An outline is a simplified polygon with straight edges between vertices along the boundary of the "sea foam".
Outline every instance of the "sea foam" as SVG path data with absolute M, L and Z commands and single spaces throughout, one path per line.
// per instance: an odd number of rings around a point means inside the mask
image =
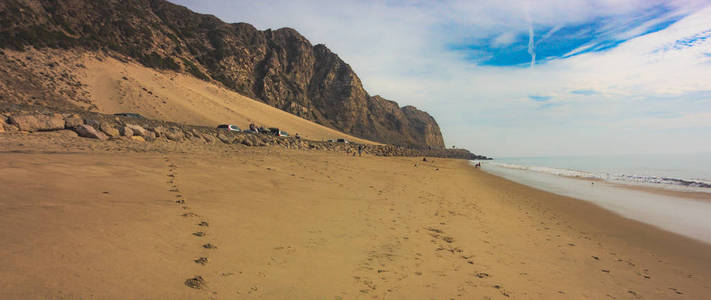
M 711 181 L 700 179 L 695 179 L 681 178 L 662 176 L 654 176 L 630 174 L 617 174 L 593 172 L 569 169 L 538 166 L 530 166 L 507 163 L 487 161 L 486 163 L 492 165 L 504 168 L 529 171 L 568 177 L 572 177 L 582 179 L 599 180 L 603 180 L 616 183 L 637 184 L 646 185 L 663 185 L 694 188 L 711 189 Z

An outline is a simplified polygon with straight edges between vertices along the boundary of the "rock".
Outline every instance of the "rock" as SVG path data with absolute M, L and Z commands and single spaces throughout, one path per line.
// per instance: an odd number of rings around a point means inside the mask
M 215 138 L 212 135 L 205 133 L 206 134 L 202 134 L 202 138 L 208 143 L 213 143 L 215 142 Z
M 127 126 L 123 126 L 121 127 L 120 128 L 120 134 L 123 136 L 128 137 L 132 137 L 134 134 L 132 129 Z
M 234 144 L 241 144 L 244 139 L 245 141 L 245 136 L 241 134 L 237 134 L 239 135 L 235 135 L 235 139 L 231 142 Z
M 142 137 L 147 141 L 153 141 L 155 140 L 157 136 L 156 136 L 155 132 L 148 130 L 145 136 Z
M 108 123 L 101 123 L 100 128 L 101 131 L 107 135 L 112 138 L 116 138 L 120 137 L 120 135 L 119 130 L 118 130 Z
M 182 141 L 184 137 L 183 133 L 180 129 L 174 128 L 169 128 L 165 133 L 166 138 L 167 138 L 170 140 L 178 142 L 178 141 Z
M 74 114 L 75 115 L 71 115 L 64 118 L 65 124 L 65 128 L 67 129 L 71 129 L 80 125 L 84 124 L 84 120 L 78 115 Z
M 63 118 L 59 115 L 53 115 L 51 116 L 39 114 L 33 115 L 25 115 L 11 116 L 10 121 L 14 124 L 18 126 L 21 131 L 28 131 L 32 132 L 37 131 L 44 131 L 64 129 L 65 127 L 65 122 Z
M 164 136 L 166 131 L 166 129 L 165 128 L 161 126 L 156 126 L 158 127 L 153 128 L 153 132 L 155 132 L 156 136 L 157 137 Z
M 249 138 L 245 138 L 241 143 L 244 145 L 249 146 L 254 146 L 254 143 Z
M 143 137 L 139 136 L 134 136 L 136 135 L 132 136 L 131 135 L 131 139 L 137 141 L 144 142 L 146 141 Z
M 135 135 L 140 136 L 145 138 L 145 137 L 149 135 L 149 131 L 138 125 L 132 124 L 126 124 L 125 126 L 132 130 L 134 136 Z
M 106 140 L 109 138 L 105 134 L 101 132 L 96 130 L 96 129 L 89 125 L 81 125 L 74 127 L 74 130 L 79 136 L 89 138 L 93 138 L 101 140 Z
M 219 140 L 226 144 L 230 144 L 234 142 L 235 141 L 235 137 L 234 135 L 223 132 L 218 132 L 217 137 Z

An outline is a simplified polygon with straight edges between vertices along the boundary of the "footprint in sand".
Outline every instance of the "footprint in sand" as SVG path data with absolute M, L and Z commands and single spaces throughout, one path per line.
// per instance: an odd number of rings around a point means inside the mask
M 207 227 L 209 226 L 209 223 L 205 221 L 203 221 L 198 224 L 196 225 L 200 226 Z
M 195 277 L 187 279 L 185 282 L 185 285 L 191 288 L 196 289 L 200 289 L 205 285 L 205 281 L 201 276 L 197 275 Z
M 208 258 L 206 257 L 200 257 L 196 259 L 195 258 L 194 262 L 199 264 L 204 265 L 208 263 Z
M 198 237 L 202 237 L 206 235 L 206 233 L 201 231 L 199 232 L 194 232 L 193 235 Z
M 210 243 L 206 243 L 208 244 L 204 244 L 202 247 L 206 249 L 215 249 L 218 247 Z

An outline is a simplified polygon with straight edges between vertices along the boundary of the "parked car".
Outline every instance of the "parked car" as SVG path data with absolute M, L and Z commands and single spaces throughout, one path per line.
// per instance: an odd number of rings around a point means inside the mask
M 146 118 L 141 115 L 136 113 L 116 113 L 113 115 L 118 116 L 127 117 L 140 119 L 144 119 Z
M 341 143 L 351 143 L 347 140 L 342 138 L 338 139 L 337 138 L 336 142 Z
M 241 130 L 238 126 L 229 124 L 220 124 L 222 125 L 218 125 L 217 128 L 218 129 L 228 130 L 229 131 L 240 132 Z
M 258 133 L 257 131 L 249 129 L 241 131 L 245 133 L 250 133 L 254 134 Z
M 283 131 L 278 128 L 269 128 L 269 130 L 271 133 L 273 135 L 281 137 L 287 137 L 289 136 L 287 132 Z

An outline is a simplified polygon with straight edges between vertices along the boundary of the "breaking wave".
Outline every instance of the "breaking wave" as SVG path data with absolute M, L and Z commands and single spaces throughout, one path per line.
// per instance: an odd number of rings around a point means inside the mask
M 492 165 L 504 168 L 530 171 L 560 176 L 571 177 L 583 179 L 600 180 L 621 183 L 644 184 L 659 184 L 679 186 L 695 188 L 707 188 L 711 189 L 711 181 L 699 179 L 692 179 L 657 176 L 635 175 L 623 174 L 598 173 L 576 170 L 555 168 L 549 167 L 529 166 L 505 163 L 488 161 L 487 160 L 486 164 Z

